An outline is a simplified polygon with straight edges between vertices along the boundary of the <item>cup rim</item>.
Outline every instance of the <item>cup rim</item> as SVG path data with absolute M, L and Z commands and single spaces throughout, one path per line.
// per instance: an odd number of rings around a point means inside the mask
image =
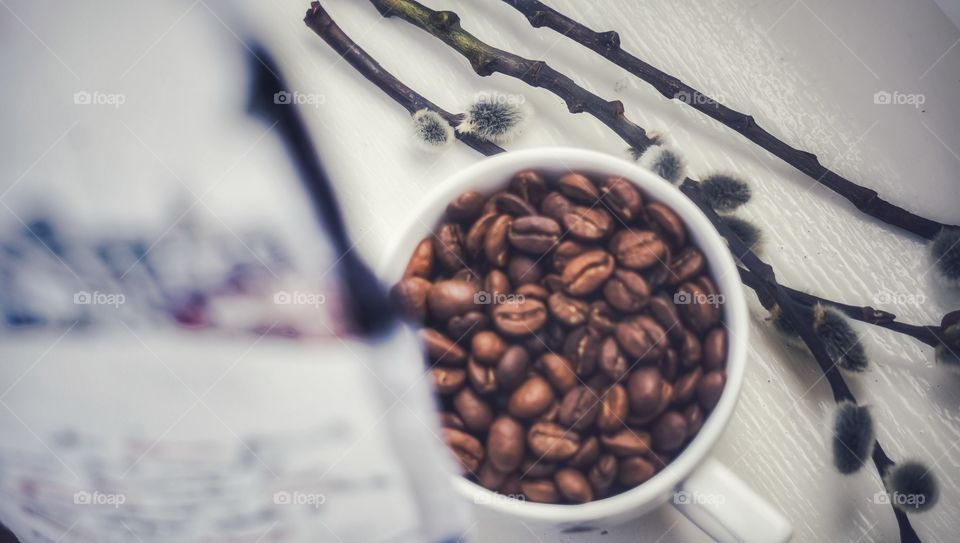
M 724 324 L 728 330 L 727 379 L 718 404 L 706 419 L 699 433 L 680 455 L 648 481 L 626 492 L 584 504 L 543 504 L 511 499 L 486 489 L 457 474 L 453 475 L 455 488 L 468 499 L 493 511 L 528 520 L 570 524 L 587 522 L 626 513 L 663 501 L 709 456 L 734 412 L 744 377 L 749 326 L 746 302 L 736 266 L 724 240 L 698 207 L 676 187 L 652 172 L 620 158 L 595 151 L 560 147 L 546 147 L 504 153 L 483 159 L 461 170 L 430 191 L 412 213 L 389 247 L 377 268 L 379 277 L 389 285 L 398 281 L 416 244 L 436 226 L 448 202 L 468 189 L 488 193 L 504 187 L 514 173 L 527 169 L 535 169 L 552 173 L 573 171 L 596 175 L 619 175 L 631 181 L 641 189 L 647 199 L 664 203 L 676 212 L 684 222 L 688 233 L 708 262 L 719 293 L 723 295 Z

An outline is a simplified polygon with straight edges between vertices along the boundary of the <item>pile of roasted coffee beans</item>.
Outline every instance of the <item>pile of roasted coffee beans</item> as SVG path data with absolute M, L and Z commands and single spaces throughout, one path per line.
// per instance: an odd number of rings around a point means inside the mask
M 420 335 L 428 354 L 433 383 L 442 405 L 443 436 L 468 478 L 502 494 L 541 503 L 583 503 L 620 493 L 645 482 L 681 452 L 719 400 L 726 378 L 727 335 L 722 320 L 722 294 L 717 292 L 702 253 L 691 244 L 682 221 L 670 207 L 646 199 L 633 183 L 623 178 L 568 173 L 556 179 L 532 170 L 516 173 L 505 190 L 489 195 L 469 191 L 452 200 L 434 234 L 419 243 L 392 295 L 421 326 Z

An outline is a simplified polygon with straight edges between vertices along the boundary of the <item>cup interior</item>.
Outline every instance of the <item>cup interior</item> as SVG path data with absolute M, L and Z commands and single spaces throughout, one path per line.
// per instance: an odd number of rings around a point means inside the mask
M 706 458 L 730 419 L 738 398 L 745 368 L 748 322 L 746 305 L 736 266 L 725 242 L 703 213 L 681 192 L 662 178 L 630 162 L 598 152 L 565 148 L 541 148 L 504 153 L 482 160 L 460 171 L 430 192 L 402 229 L 378 268 L 380 277 L 390 286 L 398 281 L 415 246 L 437 226 L 449 201 L 469 189 L 490 194 L 505 187 L 514 173 L 526 169 L 535 169 L 549 175 L 559 175 L 570 171 L 598 176 L 619 175 L 635 183 L 649 200 L 658 201 L 672 208 L 684 220 L 688 236 L 704 255 L 723 301 L 723 321 L 728 330 L 727 381 L 718 404 L 705 420 L 702 428 L 681 454 L 651 479 L 635 488 L 617 495 L 580 505 L 555 505 L 526 502 L 501 496 L 457 475 L 453 483 L 460 493 L 475 503 L 498 512 L 528 520 L 573 525 L 642 512 L 666 500 L 682 480 Z

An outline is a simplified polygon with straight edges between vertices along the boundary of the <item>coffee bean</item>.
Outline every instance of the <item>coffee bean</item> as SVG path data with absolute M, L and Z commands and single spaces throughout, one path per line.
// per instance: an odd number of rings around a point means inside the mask
M 495 213 L 486 213 L 474 222 L 467 232 L 464 241 L 464 247 L 467 255 L 476 258 L 483 252 L 485 239 L 488 232 L 493 223 L 498 219 L 499 214 Z
M 579 435 L 574 430 L 569 430 L 555 423 L 547 422 L 536 422 L 530 428 L 527 435 L 527 444 L 534 455 L 547 461 L 563 461 L 568 459 L 576 453 L 580 445 Z
M 601 190 L 604 205 L 609 209 L 620 219 L 625 222 L 630 222 L 638 216 L 643 205 L 643 199 L 639 191 L 633 183 L 623 177 L 611 176 L 604 181 Z
M 631 373 L 627 383 L 627 390 L 630 401 L 631 412 L 635 415 L 643 417 L 655 412 L 660 406 L 663 398 L 663 380 L 657 368 L 650 368 L 644 367 Z
M 519 470 L 523 478 L 528 479 L 553 478 L 552 477 L 559 467 L 556 463 L 549 462 L 536 458 L 526 458 L 522 463 Z
M 703 373 L 701 368 L 697 367 L 691 371 L 681 376 L 676 382 L 674 388 L 674 403 L 678 405 L 684 405 L 692 401 L 696 394 L 697 388 L 702 377 Z
M 478 363 L 475 359 L 471 358 L 467 364 L 467 376 L 471 385 L 476 392 L 482 395 L 489 395 L 495 393 L 498 388 L 498 384 L 496 380 L 495 371 L 492 367 Z
M 687 436 L 686 420 L 683 415 L 675 411 L 667 411 L 658 417 L 653 423 L 651 430 L 652 443 L 654 448 L 660 451 L 669 452 L 675 451 L 681 447 Z
M 429 328 L 424 328 L 417 333 L 425 347 L 430 360 L 439 364 L 458 366 L 462 366 L 466 361 L 467 355 L 463 348 L 436 330 Z
M 593 425 L 600 410 L 600 402 L 595 393 L 586 387 L 578 386 L 566 393 L 560 405 L 558 419 L 561 424 L 578 431 L 583 431 Z
M 527 373 L 529 366 L 529 356 L 525 348 L 518 346 L 510 346 L 503 354 L 497 364 L 496 369 L 496 378 L 501 390 L 508 391 L 512 390 L 521 384 Z
M 524 496 L 531 501 L 536 503 L 557 504 L 560 500 L 560 496 L 557 488 L 554 482 L 548 479 L 532 479 L 530 480 L 521 480 L 520 485 L 521 490 Z
M 702 357 L 702 349 L 700 341 L 697 335 L 689 331 L 685 331 L 683 343 L 680 347 L 679 360 L 683 369 L 687 370 L 699 365 Z
M 506 479 L 507 474 L 495 468 L 489 459 L 482 463 L 477 474 L 477 482 L 485 488 L 495 491 L 499 489 Z
M 573 367 L 567 359 L 553 353 L 547 353 L 540 357 L 538 363 L 543 374 L 558 391 L 565 393 L 574 388 L 578 382 L 577 376 Z
M 453 404 L 457 413 L 463 420 L 467 428 L 472 432 L 485 432 L 493 421 L 494 415 L 493 411 L 489 404 L 476 394 L 471 388 L 467 387 L 460 390 L 453 398 Z
M 510 472 L 518 468 L 523 459 L 525 450 L 525 430 L 522 424 L 512 417 L 506 416 L 500 416 L 492 423 L 488 434 L 486 451 L 489 461 L 499 470 L 503 472 Z
M 704 414 L 702 408 L 697 404 L 691 404 L 683 411 L 683 415 L 686 422 L 686 437 L 691 437 L 699 432 L 703 424 Z
M 706 370 L 716 370 L 723 369 L 725 365 L 727 348 L 727 334 L 724 328 L 721 326 L 713 329 L 708 332 L 704 340 L 703 347 L 703 365 Z
M 607 433 L 614 432 L 624 427 L 629 411 L 629 400 L 625 387 L 619 384 L 615 384 L 606 391 L 602 398 L 601 408 L 596 420 L 596 424 L 599 430 Z
M 558 182 L 558 186 L 561 193 L 571 199 L 589 205 L 594 205 L 601 195 L 595 185 L 586 176 L 575 173 L 570 173 L 561 176 Z
M 632 487 L 637 486 L 647 481 L 656 473 L 656 469 L 653 463 L 643 457 L 637 456 L 626 457 L 620 460 L 617 478 L 619 483 L 628 487 Z
M 671 382 L 674 382 L 679 374 L 680 368 L 679 356 L 674 348 L 669 348 L 662 357 L 658 366 L 661 374 L 665 379 Z
M 470 311 L 462 315 L 457 315 L 450 318 L 447 322 L 446 329 L 450 337 L 455 338 L 459 341 L 468 341 L 473 334 L 486 328 L 489 324 L 489 320 L 486 314 L 476 311 Z
M 682 339 L 684 335 L 685 330 L 681 323 L 676 307 L 671 299 L 664 295 L 652 296 L 648 305 L 648 310 L 650 314 L 668 334 L 674 340 Z
M 603 338 L 594 330 L 586 326 L 582 326 L 571 331 L 564 342 L 563 353 L 578 376 L 586 378 L 592 375 L 596 368 Z
M 554 249 L 552 263 L 554 269 L 561 272 L 564 269 L 571 259 L 587 251 L 589 246 L 580 242 L 568 239 L 560 242 Z
M 546 181 L 541 174 L 533 170 L 528 170 L 516 173 L 511 180 L 509 186 L 510 190 L 532 205 L 539 205 L 548 190 Z
M 676 297 L 679 304 L 679 312 L 688 326 L 698 332 L 704 332 L 720 322 L 720 312 L 717 299 L 696 282 L 685 282 L 679 286 Z
M 545 216 L 530 216 L 515 218 L 508 233 L 509 243 L 518 250 L 531 254 L 540 255 L 552 249 L 558 242 L 561 231 L 560 225 L 555 221 Z
M 590 304 L 590 312 L 588 318 L 588 323 L 590 327 L 603 334 L 614 334 L 620 318 L 612 308 L 606 302 L 602 301 L 596 301 Z
M 430 369 L 435 389 L 440 395 L 449 395 L 455 393 L 463 387 L 467 379 L 465 370 L 461 368 L 453 368 L 440 366 L 436 366 Z
M 554 476 L 554 480 L 558 488 L 561 495 L 568 501 L 575 504 L 579 504 L 589 502 L 593 500 L 593 495 L 591 487 L 588 481 L 581 472 L 570 468 L 565 468 L 558 471 Z
M 706 410 L 711 410 L 716 406 L 721 396 L 726 379 L 725 372 L 714 370 L 704 374 L 697 386 L 697 402 Z
M 542 301 L 532 298 L 521 298 L 517 297 L 506 301 L 494 307 L 492 316 L 494 325 L 501 333 L 513 337 L 518 337 L 528 335 L 537 331 L 545 325 L 547 318 L 547 309 Z
M 612 274 L 614 270 L 614 262 L 612 257 L 607 253 L 601 250 L 591 250 L 572 259 L 564 269 L 561 276 L 566 290 L 569 294 L 576 296 L 584 296 L 597 290 Z
M 599 366 L 601 371 L 613 381 L 618 381 L 626 375 L 630 367 L 630 363 L 623 354 L 618 345 L 614 337 L 608 337 L 602 342 L 599 358 Z
M 555 319 L 566 326 L 572 327 L 581 325 L 586 323 L 589 311 L 589 305 L 585 302 L 579 299 L 567 295 L 561 292 L 556 292 L 547 298 L 547 305 L 551 315 Z
M 514 391 L 510 397 L 508 405 L 508 412 L 515 417 L 522 419 L 532 419 L 545 411 L 554 400 L 554 393 L 548 382 L 537 374 L 529 378 Z
M 620 322 L 616 328 L 616 338 L 622 349 L 631 356 L 641 361 L 655 361 L 659 359 L 668 347 L 667 336 L 663 329 L 651 318 L 644 315 L 637 315 Z
M 506 273 L 496 269 L 492 269 L 487 275 L 484 280 L 483 290 L 490 296 L 489 303 L 497 303 L 501 300 L 505 299 L 511 292 L 511 283 Z
M 405 314 L 419 322 L 425 322 L 427 315 L 427 295 L 432 285 L 429 281 L 420 277 L 412 276 L 399 281 L 391 290 L 390 294 L 395 303 L 400 307 Z
M 509 279 L 516 285 L 522 285 L 532 283 L 538 283 L 541 279 L 543 275 L 543 269 L 539 261 L 526 255 L 519 254 L 510 258 L 507 267 Z
M 498 193 L 491 197 L 491 202 L 497 211 L 516 217 L 521 217 L 534 215 L 537 213 L 536 209 L 523 199 L 516 195 L 508 193 Z
M 459 463 L 463 472 L 470 474 L 475 473 L 479 468 L 484 456 L 484 449 L 480 442 L 472 436 L 464 432 L 449 428 L 442 428 L 441 431 L 443 439 L 449 448 L 454 452 L 455 456 Z
M 519 286 L 516 290 L 516 294 L 523 297 L 538 300 L 545 303 L 548 299 L 550 294 L 547 289 L 538 284 L 531 283 L 527 283 Z
M 574 205 L 569 200 L 558 192 L 550 192 L 545 196 L 540 205 L 540 209 L 542 214 L 553 219 L 558 222 L 561 222 L 563 218 Z
M 432 241 L 433 247 L 433 251 L 436 261 L 448 271 L 455 271 L 461 268 L 465 267 L 464 261 L 465 261 L 463 234 L 460 226 L 453 223 L 447 223 L 440 226 Z
M 615 225 L 612 216 L 603 209 L 595 207 L 591 208 L 577 206 L 572 208 L 562 217 L 562 224 L 571 235 L 579 240 L 587 242 L 593 242 L 601 240 L 609 235 Z
M 599 456 L 600 452 L 600 446 L 599 441 L 596 436 L 591 436 L 583 440 L 576 454 L 567 461 L 566 465 L 571 467 L 580 468 L 588 468 L 594 464 Z
M 471 341 L 471 352 L 478 362 L 488 365 L 493 365 L 497 363 L 503 355 L 507 348 L 507 344 L 495 332 L 489 331 L 480 331 L 474 335 Z
M 457 222 L 469 222 L 479 217 L 486 201 L 486 197 L 480 193 L 475 191 L 468 191 L 460 195 L 448 204 L 446 210 L 446 216 L 449 220 Z
M 450 428 L 460 430 L 464 430 L 465 426 L 461 418 L 456 414 L 449 412 L 442 412 L 440 418 L 441 427 L 446 428 Z M 455 370 L 459 372 L 463 370 Z
M 650 290 L 645 280 L 639 274 L 623 269 L 616 269 L 611 277 L 605 284 L 603 288 L 604 297 L 612 307 L 620 311 L 628 313 L 636 312 L 646 306 L 650 297 Z
M 674 211 L 664 204 L 657 202 L 651 202 L 645 206 L 645 214 L 655 226 L 658 233 L 670 242 L 674 249 L 678 249 L 686 244 L 686 232 L 682 221 Z
M 728 341 L 719 304 L 723 302 L 700 247 L 691 243 L 682 220 L 668 205 L 645 201 L 645 195 L 627 178 L 604 176 L 599 186 L 576 171 L 549 182 L 540 172 L 530 170 L 514 174 L 507 188 L 487 197 L 478 192 L 463 193 L 448 205 L 442 223 L 415 250 L 391 296 L 420 326 L 430 364 L 430 376 L 444 409 L 440 424 L 452 437 L 451 447 L 471 479 L 488 489 L 546 503 L 581 503 L 627 490 L 646 481 L 669 462 L 693 439 L 723 392 Z
M 664 262 L 668 260 L 669 250 L 661 238 L 652 231 L 630 229 L 617 232 L 613 237 L 610 244 L 610 249 L 619 264 L 629 269 L 642 270 L 650 267 L 659 262 Z
M 425 238 L 419 242 L 409 260 L 403 276 L 404 278 L 419 277 L 427 279 L 430 278 L 433 271 L 434 258 L 432 238 Z
M 624 428 L 611 434 L 602 434 L 600 437 L 601 444 L 610 452 L 619 457 L 640 455 L 650 452 L 651 440 L 649 433 L 634 429 Z
M 673 257 L 668 264 L 669 272 L 667 279 L 667 284 L 672 285 L 678 285 L 695 277 L 703 271 L 706 261 L 702 254 L 695 248 L 689 247 Z
M 431 286 L 427 294 L 427 302 L 431 315 L 439 320 L 444 321 L 456 315 L 461 315 L 477 308 L 475 301 L 475 296 L 479 290 L 475 284 L 461 280 L 448 280 L 444 281 L 438 281 Z
M 504 482 L 500 486 L 499 490 L 501 494 L 510 497 L 520 499 L 524 498 L 522 493 L 520 473 L 516 472 L 511 473 L 506 475 Z

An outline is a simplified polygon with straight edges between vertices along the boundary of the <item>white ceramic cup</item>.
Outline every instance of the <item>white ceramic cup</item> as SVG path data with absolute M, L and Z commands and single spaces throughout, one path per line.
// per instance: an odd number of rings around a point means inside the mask
M 459 476 L 454 476 L 454 486 L 470 501 L 494 512 L 520 519 L 526 523 L 557 532 L 597 529 L 631 520 L 669 502 L 713 538 L 722 542 L 775 543 L 789 540 L 793 529 L 783 516 L 710 455 L 733 413 L 744 377 L 748 331 L 748 317 L 743 291 L 735 265 L 724 241 L 700 210 L 675 187 L 656 175 L 630 162 L 598 152 L 566 148 L 541 148 L 504 153 L 475 163 L 445 181 L 430 193 L 418 208 L 411 211 L 409 222 L 400 232 L 380 268 L 382 278 L 390 285 L 398 281 L 416 244 L 431 232 L 441 218 L 447 203 L 463 192 L 473 190 L 488 194 L 504 188 L 515 173 L 529 168 L 555 175 L 571 171 L 600 176 L 617 175 L 633 181 L 650 200 L 662 202 L 671 208 L 684 220 L 690 240 L 704 253 L 723 300 L 724 323 L 728 329 L 727 381 L 718 404 L 706 419 L 700 432 L 677 458 L 648 481 L 627 492 L 581 505 L 555 505 L 526 502 L 501 496 Z

